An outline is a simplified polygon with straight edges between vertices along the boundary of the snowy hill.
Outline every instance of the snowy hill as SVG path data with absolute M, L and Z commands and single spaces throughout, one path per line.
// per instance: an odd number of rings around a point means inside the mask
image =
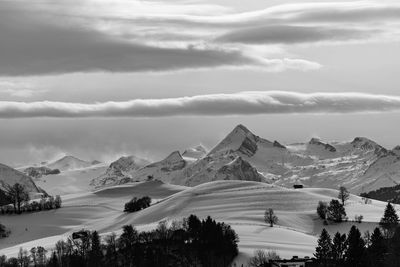
M 247 181 L 218 181 L 204 184 L 190 188 L 163 183 L 159 181 L 150 181 L 110 187 L 94 192 L 69 195 L 63 197 L 63 209 L 26 214 L 19 216 L 5 216 L 1 222 L 10 226 L 12 231 L 11 236 L 0 243 L 0 254 L 16 255 L 21 247 L 29 248 L 33 246 L 41 245 L 50 251 L 55 242 L 61 238 L 65 238 L 73 232 L 83 228 L 97 230 L 103 235 L 114 231 L 119 233 L 123 225 L 132 224 L 139 230 L 146 230 L 156 227 L 158 221 L 180 219 L 194 213 L 203 218 L 209 215 L 219 221 L 223 221 L 231 225 L 238 234 L 240 241 L 238 263 L 246 261 L 255 249 L 274 249 L 283 257 L 300 256 L 311 256 L 314 251 L 318 235 L 323 227 L 327 228 L 330 233 L 338 231 L 347 232 L 353 223 L 332 224 L 324 226 L 322 220 L 318 219 L 315 211 L 318 201 L 328 201 L 337 196 L 338 191 L 330 189 L 313 189 L 293 190 L 263 183 Z M 346 205 L 347 216 L 351 219 L 357 214 L 364 215 L 364 222 L 356 225 L 361 231 L 372 230 L 377 225 L 385 207 L 386 203 L 374 200 L 369 204 L 365 204 L 360 197 L 352 195 Z M 149 208 L 135 213 L 126 214 L 122 212 L 123 204 L 134 196 L 139 196 L 148 195 L 153 199 L 152 204 Z M 278 224 L 272 229 L 263 222 L 263 216 L 265 208 L 273 208 L 279 219 Z
M 46 167 L 50 168 L 51 169 L 58 169 L 61 171 L 66 171 L 85 168 L 101 163 L 98 161 L 94 161 L 90 162 L 82 160 L 73 156 L 65 156 L 60 159 L 46 165 Z
M 4 189 L 6 185 L 14 185 L 15 183 L 19 183 L 25 186 L 28 191 L 34 194 L 40 193 L 40 191 L 36 185 L 33 181 L 32 178 L 21 172 L 6 165 L 2 164 L 0 164 L 0 189 Z

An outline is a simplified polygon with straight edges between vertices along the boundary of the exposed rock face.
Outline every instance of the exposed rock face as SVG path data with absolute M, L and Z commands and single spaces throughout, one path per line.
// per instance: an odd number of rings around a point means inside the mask
M 388 154 L 388 150 L 383 147 L 379 145 L 373 141 L 363 137 L 356 137 L 351 143 L 354 147 L 362 150 L 369 151 L 374 151 L 374 153 L 378 156 L 382 156 Z
M 259 174 L 257 170 L 248 162 L 244 160 L 240 157 L 237 157 L 236 159 L 220 168 L 215 175 L 215 180 L 240 180 L 255 181 L 259 182 L 263 181 L 263 176 Z
M 286 149 L 286 146 L 285 146 L 281 144 L 277 141 L 274 141 L 273 146 L 276 147 L 284 149 Z
M 324 143 L 320 141 L 320 140 L 316 138 L 312 138 L 309 143 L 309 144 L 313 145 L 317 145 L 322 147 L 326 150 L 331 152 L 335 152 L 337 151 L 335 147 L 327 143 Z
M 186 165 L 186 162 L 182 157 L 179 151 L 173 151 L 168 157 L 163 160 L 159 162 L 154 163 L 147 166 L 145 167 L 149 168 L 160 167 L 161 171 L 167 172 L 170 171 L 174 171 L 183 169 Z
M 52 169 L 42 166 L 44 167 L 29 167 L 25 169 L 24 170 L 23 172 L 29 176 L 35 178 L 41 178 L 42 176 L 58 174 L 60 173 L 60 170 L 56 169 Z
M 150 163 L 150 162 L 144 159 L 133 156 L 128 156 L 126 157 L 122 157 L 117 160 L 112 162 L 104 174 L 96 178 L 91 181 L 91 185 L 95 186 L 99 186 L 121 184 L 126 183 L 131 181 L 131 174 L 141 168 Z

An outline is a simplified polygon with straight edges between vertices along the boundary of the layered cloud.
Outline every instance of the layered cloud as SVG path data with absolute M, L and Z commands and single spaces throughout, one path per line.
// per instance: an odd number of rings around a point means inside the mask
M 400 96 L 379 95 L 358 93 L 313 93 L 309 94 L 279 91 L 255 91 L 230 94 L 222 94 L 202 95 L 187 97 L 159 99 L 137 99 L 123 102 L 85 103 L 76 103 L 54 102 L 47 101 L 26 103 L 27 102 L 0 102 L 0 118 L 24 118 L 43 117 L 66 118 L 107 117 L 131 117 L 135 118 L 146 117 L 191 116 L 219 116 L 265 114 L 285 114 L 308 113 L 315 114 L 338 113 L 383 112 L 400 111 Z
M 156 1 L 122 0 L 111 1 L 87 0 L 63 0 L 57 1 L 43 0 L 37 1 L 5 0 L 0 2 L 0 76 L 44 75 L 77 72 L 122 72 L 167 71 L 224 67 L 233 68 L 255 68 L 271 71 L 281 71 L 289 69 L 306 70 L 318 69 L 321 64 L 299 57 L 294 58 L 290 51 L 290 46 L 304 43 L 333 44 L 358 41 L 389 41 L 398 40 L 400 21 L 400 5 L 392 1 L 367 1 L 276 5 L 262 10 L 246 12 L 214 4 L 208 1 L 176 1 L 172 3 Z M 285 45 L 282 53 L 272 57 L 268 45 Z M 259 53 L 254 53 L 253 45 L 257 45 Z

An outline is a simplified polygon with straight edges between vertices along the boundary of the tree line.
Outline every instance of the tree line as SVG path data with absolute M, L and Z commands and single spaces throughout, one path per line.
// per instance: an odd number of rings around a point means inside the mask
M 319 238 L 317 247 L 314 255 L 320 266 L 329 267 L 343 266 L 366 267 L 373 267 L 377 266 L 382 267 L 400 267 L 400 235 L 399 218 L 393 206 L 388 202 L 383 216 L 380 221 L 379 227 L 375 228 L 372 234 L 366 232 L 363 236 L 358 228 L 353 225 L 347 235 L 337 232 L 332 239 L 327 230 L 323 229 Z
M 33 248 L 29 251 L 21 249 L 17 258 L 0 257 L 0 267 L 23 267 L 33 265 L 39 267 L 100 267 L 104 266 L 120 267 L 130 267 L 134 266 L 143 267 L 175 266 L 180 267 L 219 267 L 230 266 L 233 260 L 238 255 L 238 238 L 236 233 L 228 224 L 217 222 L 210 217 L 200 220 L 196 215 L 191 215 L 181 221 L 174 221 L 170 225 L 162 221 L 155 230 L 139 232 L 131 225 L 123 226 L 122 233 L 119 237 L 114 233 L 102 238 L 95 232 L 84 230 L 74 233 L 67 241 L 59 240 L 47 258 L 47 252 L 41 247 Z
M 16 182 L 13 186 L 7 185 L 5 191 L 3 191 L 4 195 L 4 199 L 3 200 L 6 205 L 1 205 L 0 210 L 1 214 L 20 214 L 23 212 L 33 212 L 37 211 L 53 209 L 57 209 L 61 207 L 62 203 L 61 197 L 58 194 L 56 197 L 45 195 L 43 195 L 41 199 L 37 201 L 30 201 L 29 193 L 25 186 Z M 11 203 L 12 207 L 10 205 Z

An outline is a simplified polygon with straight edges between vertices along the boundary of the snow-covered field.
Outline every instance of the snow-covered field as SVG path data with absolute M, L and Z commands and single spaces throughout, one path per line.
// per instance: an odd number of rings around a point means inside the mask
M 9 238 L 0 241 L 0 254 L 16 255 L 20 247 L 29 248 L 40 245 L 51 249 L 51 245 L 61 238 L 65 238 L 74 231 L 82 229 L 98 230 L 102 235 L 114 231 L 118 232 L 124 224 L 132 224 L 140 230 L 150 229 L 156 226 L 159 221 L 179 219 L 194 213 L 202 218 L 208 215 L 219 221 L 223 221 L 231 225 L 238 234 L 240 240 L 239 245 L 240 254 L 237 261 L 245 262 L 255 249 L 269 249 L 276 250 L 282 257 L 301 256 L 312 256 L 316 243 L 317 237 L 324 226 L 317 216 L 315 212 L 318 201 L 329 201 L 337 196 L 337 190 L 310 188 L 297 190 L 284 188 L 263 183 L 244 181 L 219 181 L 207 183 L 192 188 L 167 184 L 156 181 L 150 181 L 111 187 L 97 191 L 71 194 L 63 196 L 63 209 L 46 211 L 36 213 L 1 217 L 1 222 L 11 228 L 12 233 Z M 364 222 L 356 225 L 363 231 L 373 230 L 382 215 L 386 203 L 373 200 L 371 204 L 365 204 L 358 196 L 352 196 L 346 205 L 346 210 L 350 221 L 357 215 L 364 215 Z M 149 195 L 153 200 L 152 206 L 139 212 L 129 214 L 123 213 L 123 204 L 134 196 L 144 196 Z M 273 208 L 279 219 L 278 225 L 270 229 L 263 221 L 263 215 L 266 208 Z M 347 232 L 353 223 L 347 223 L 328 225 L 328 229 L 332 234 L 337 231 Z

